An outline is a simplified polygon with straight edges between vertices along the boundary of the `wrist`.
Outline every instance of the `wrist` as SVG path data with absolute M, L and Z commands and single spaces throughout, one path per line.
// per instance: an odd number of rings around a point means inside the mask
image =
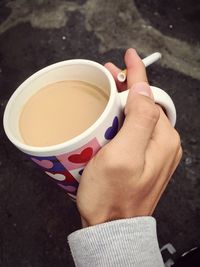
M 81 216 L 81 220 L 82 226 L 83 228 L 97 225 L 105 223 L 122 219 L 127 219 L 135 217 L 139 217 L 136 215 L 135 216 L 132 214 L 126 214 L 120 215 L 114 214 L 116 215 L 111 215 L 112 213 L 111 214 L 110 212 L 110 216 L 97 216 L 97 215 L 88 219 L 85 219 L 85 218 Z

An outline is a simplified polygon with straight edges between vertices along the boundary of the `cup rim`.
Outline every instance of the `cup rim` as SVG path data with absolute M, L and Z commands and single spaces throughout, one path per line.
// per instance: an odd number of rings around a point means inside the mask
M 18 86 L 9 99 L 4 112 L 3 121 L 4 130 L 9 140 L 16 146 L 21 150 L 31 155 L 47 154 L 51 152 L 52 155 L 64 148 L 73 146 L 88 137 L 91 133 L 97 129 L 100 124 L 104 121 L 107 115 L 110 111 L 114 103 L 115 99 L 114 95 L 117 91 L 113 88 L 116 88 L 115 80 L 111 74 L 104 66 L 97 62 L 91 60 L 83 59 L 71 59 L 69 60 L 61 61 L 47 66 L 41 69 L 34 73 Z M 85 131 L 69 140 L 55 145 L 42 147 L 32 146 L 24 143 L 17 139 L 12 133 L 9 127 L 8 121 L 9 117 L 10 110 L 12 109 L 12 105 L 18 95 L 22 93 L 25 89 L 28 84 L 35 79 L 41 76 L 48 71 L 57 68 L 68 65 L 85 65 L 85 64 L 96 67 L 103 72 L 108 79 L 109 84 L 110 94 L 108 102 L 104 110 L 98 119 L 88 128 Z

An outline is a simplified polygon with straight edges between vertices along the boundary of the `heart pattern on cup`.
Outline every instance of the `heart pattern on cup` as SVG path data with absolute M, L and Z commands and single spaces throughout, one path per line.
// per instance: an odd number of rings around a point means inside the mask
M 119 125 L 118 117 L 116 116 L 113 121 L 112 126 L 109 127 L 106 131 L 104 137 L 105 135 L 105 139 L 110 140 L 117 134 Z
M 68 160 L 73 163 L 83 163 L 88 162 L 91 158 L 93 154 L 93 150 L 92 147 L 88 147 L 86 148 L 79 154 L 73 154 L 68 157 Z
M 54 174 L 46 171 L 45 173 L 54 179 L 60 181 L 64 181 L 66 178 L 64 174 L 56 173 Z
M 50 160 L 45 160 L 47 159 L 41 160 L 34 158 L 32 158 L 30 159 L 38 165 L 42 167 L 47 169 L 51 169 L 54 165 Z
M 71 193 L 75 193 L 77 190 L 78 189 L 74 186 L 68 185 L 66 186 L 61 184 L 57 184 L 68 192 Z
M 80 175 L 82 175 L 82 174 L 84 170 L 85 169 L 81 169 L 79 172 Z

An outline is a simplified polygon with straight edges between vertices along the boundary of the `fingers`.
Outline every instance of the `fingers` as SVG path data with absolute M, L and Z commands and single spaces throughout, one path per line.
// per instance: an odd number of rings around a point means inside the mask
M 127 84 L 126 82 L 124 83 L 119 82 L 117 78 L 118 73 L 122 72 L 121 71 L 121 69 L 120 69 L 112 63 L 110 62 L 109 62 L 104 65 L 111 73 L 116 83 L 116 85 L 119 91 L 123 91 L 127 89 Z
M 152 173 L 159 173 L 164 170 L 162 169 L 164 165 L 167 169 L 171 169 L 171 165 L 174 161 L 174 159 L 181 146 L 180 142 L 180 138 L 178 134 L 174 128 L 171 125 L 167 117 L 163 111 L 161 107 L 157 106 L 160 111 L 160 115 L 152 135 L 151 141 L 146 151 L 146 157 L 152 159 L 151 166 L 147 166 L 147 171 L 149 174 L 149 170 L 152 169 Z M 157 178 L 154 174 L 154 178 L 152 178 L 152 182 L 156 180 Z
M 127 69 L 127 88 L 129 88 L 134 84 L 140 82 L 148 82 L 146 71 L 145 67 L 141 59 L 133 48 L 129 48 L 126 52 L 124 58 Z
M 118 147 L 119 151 L 122 151 L 126 153 L 130 156 L 135 154 L 144 156 L 147 147 L 154 131 L 156 125 L 159 118 L 159 110 L 157 106 L 151 98 L 151 89 L 147 83 L 136 83 L 130 90 L 127 102 L 125 109 L 125 120 L 123 125 L 116 137 L 113 140 Z
M 160 116 L 158 121 L 155 127 L 153 135 L 146 152 L 145 158 L 146 158 L 145 170 L 142 178 L 143 182 L 152 188 L 151 197 L 153 199 L 155 199 L 155 203 L 153 205 L 151 215 L 155 208 L 169 181 L 171 177 L 178 165 L 182 156 L 182 151 L 180 139 L 179 135 L 176 131 L 171 125 L 163 110 L 159 106 L 160 112 Z M 150 158 L 152 160 L 146 160 Z
M 164 112 L 161 107 L 157 105 L 160 111 L 160 118 L 156 126 L 152 137 L 155 142 L 165 151 L 165 150 L 167 151 L 179 144 L 180 146 L 180 138 L 177 132 L 172 126 L 169 120 Z
M 174 159 L 172 165 L 170 169 L 168 169 L 168 173 L 161 176 L 158 181 L 157 181 L 153 187 L 152 194 L 152 198 L 156 199 L 155 200 L 152 206 L 151 211 L 149 214 L 150 216 L 153 213 L 157 205 L 169 182 L 180 161 L 182 156 L 182 149 L 180 146 L 179 150 Z
M 120 69 L 112 63 L 106 63 L 104 66 L 110 71 L 114 78 L 118 89 L 119 91 L 123 91 L 129 88 L 134 84 L 140 82 L 148 82 L 146 71 L 145 67 L 141 59 L 135 50 L 136 49 L 130 48 L 126 51 L 124 58 L 127 70 L 127 81 L 123 83 L 122 83 L 118 81 L 117 76 L 121 70 L 122 69 Z

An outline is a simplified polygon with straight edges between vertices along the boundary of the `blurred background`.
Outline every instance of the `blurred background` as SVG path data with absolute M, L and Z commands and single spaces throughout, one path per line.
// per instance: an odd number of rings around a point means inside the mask
M 162 52 L 163 58 L 147 69 L 150 84 L 163 88 L 170 94 L 176 105 L 178 118 L 176 127 L 181 136 L 184 152 L 183 158 L 157 208 L 154 215 L 157 220 L 157 224 L 160 248 L 163 248 L 163 257 L 168 266 L 184 252 L 200 244 L 200 148 L 199 144 L 200 132 L 199 116 L 200 112 L 200 15 L 200 2 L 196 0 L 167 0 L 163 1 L 155 0 L 67 0 L 0 0 L 0 106 L 1 122 L 7 101 L 18 85 L 34 72 L 50 64 L 60 61 L 75 58 L 82 58 L 94 60 L 103 64 L 108 61 L 112 61 L 120 67 L 124 67 L 123 57 L 126 49 L 133 46 L 142 58 L 156 51 Z M 70 201 L 64 191 L 56 186 L 42 173 L 19 151 L 7 140 L 1 123 L 0 132 L 0 266 L 5 267 L 15 266 L 26 267 L 53 267 L 74 266 L 67 242 L 67 235 L 80 227 L 79 217 L 75 204 Z M 168 243 L 175 249 L 169 251 L 165 249 Z

